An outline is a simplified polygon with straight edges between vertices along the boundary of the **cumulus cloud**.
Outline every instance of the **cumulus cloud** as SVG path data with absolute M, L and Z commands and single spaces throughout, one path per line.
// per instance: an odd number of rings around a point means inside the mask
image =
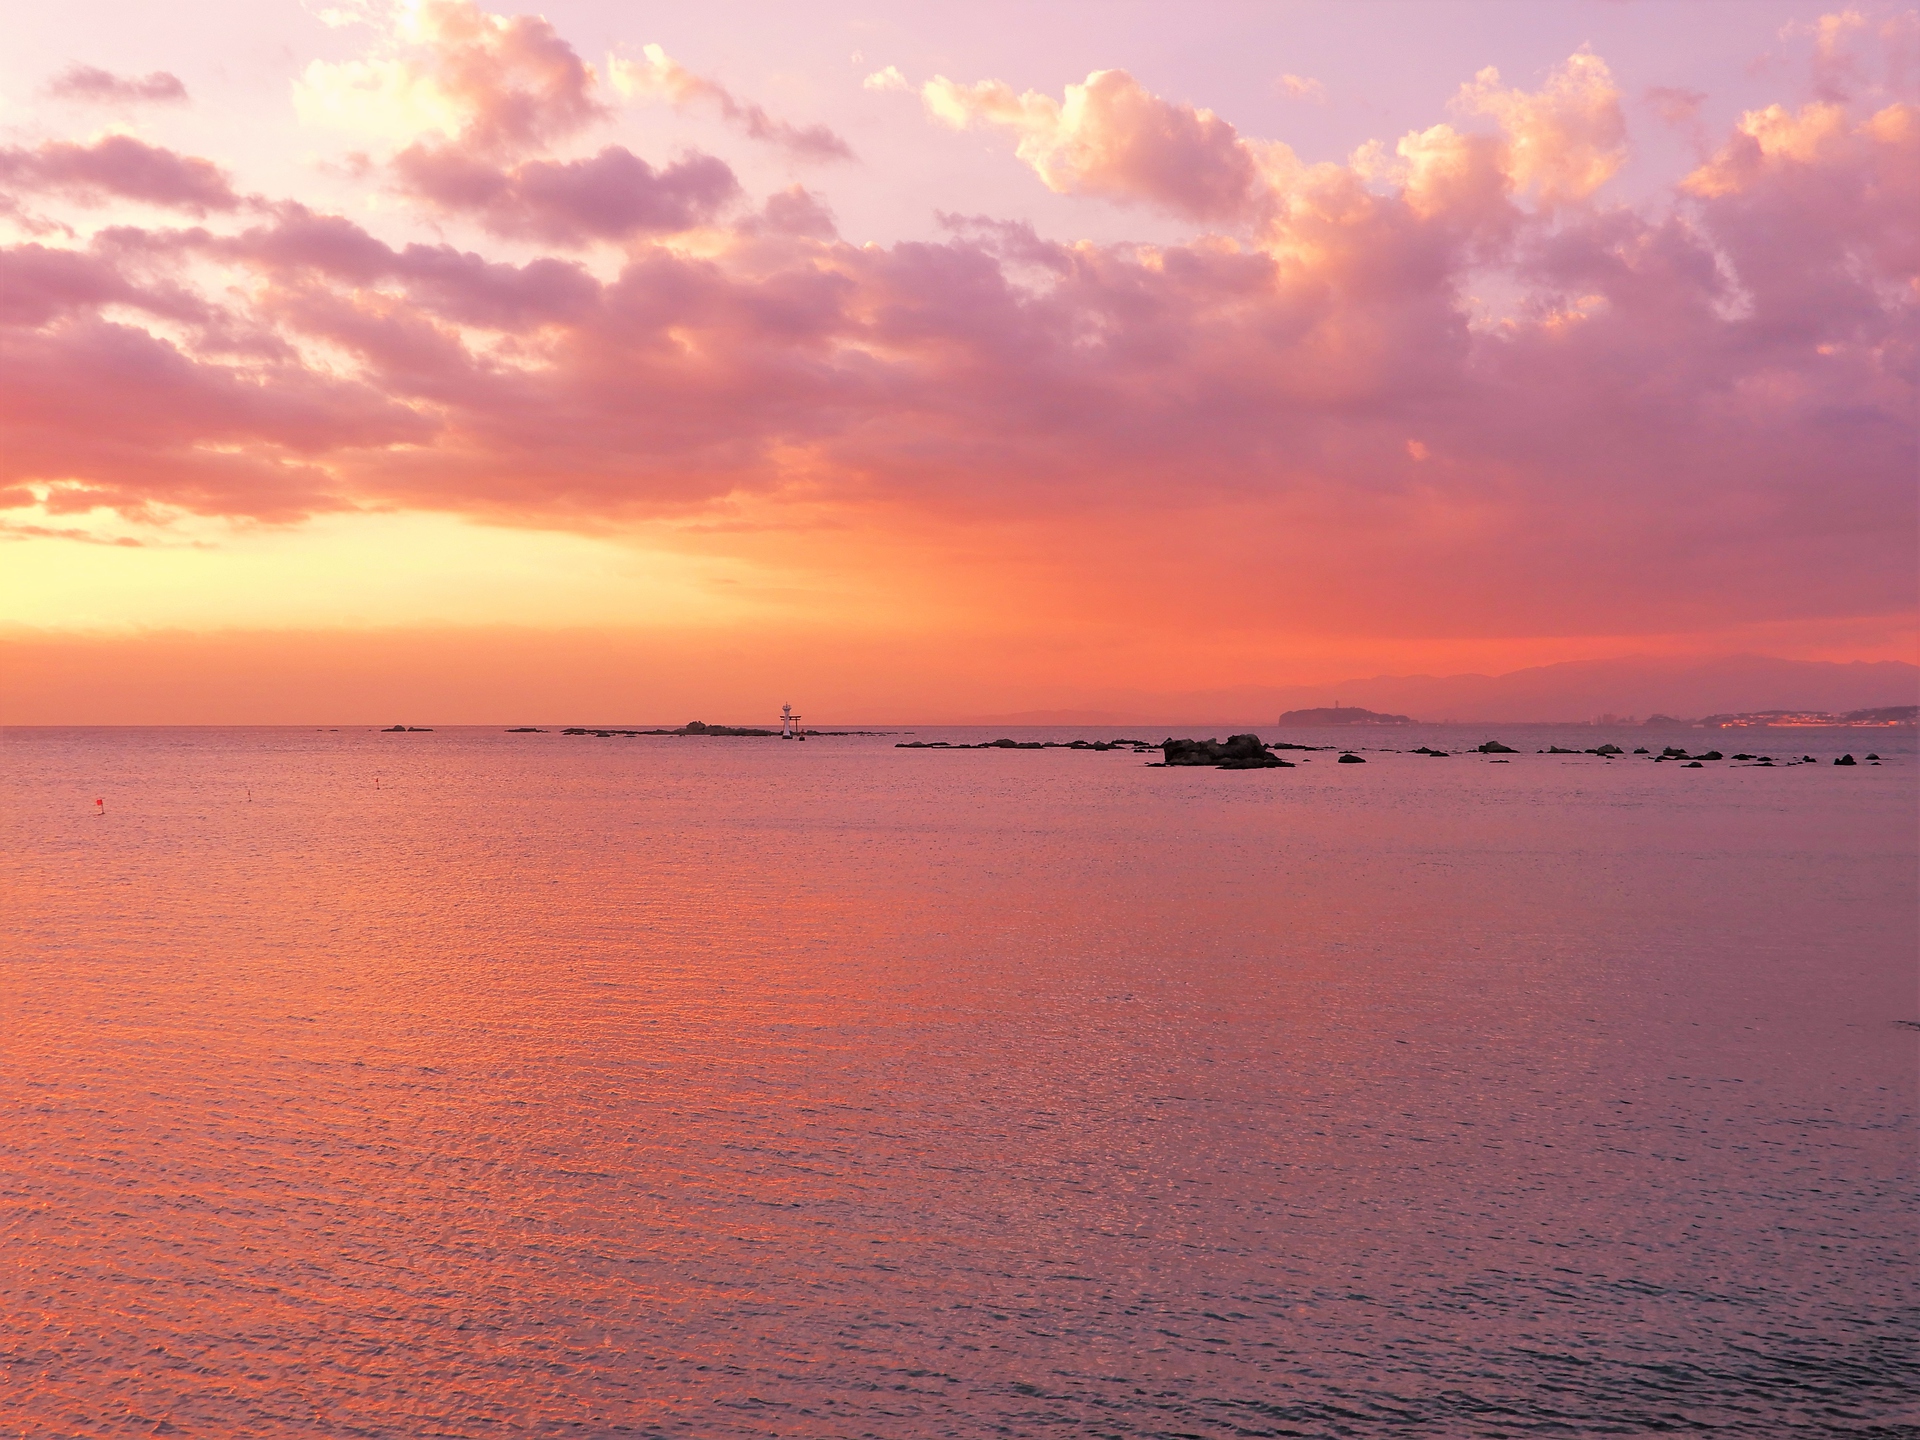
M 296 102 L 308 119 L 357 128 L 372 127 L 396 141 L 407 141 L 426 129 L 438 131 L 472 154 L 499 157 L 528 153 L 572 135 L 611 113 L 596 93 L 597 75 L 543 17 L 528 15 L 506 17 L 486 13 L 470 0 L 420 0 L 403 12 L 388 45 L 392 53 L 361 60 L 310 63 L 295 88 Z
M 495 235 L 570 247 L 682 231 L 710 223 L 739 193 L 732 169 L 715 157 L 693 154 L 660 168 L 616 144 L 579 158 L 550 158 L 551 148 L 613 114 L 597 94 L 598 76 L 546 20 L 531 16 L 502 17 L 482 11 L 470 0 L 419 0 L 386 40 L 390 53 L 363 60 L 309 65 L 297 90 L 303 110 L 312 116 L 365 124 L 402 143 L 387 159 L 386 175 L 402 192 L 442 213 L 470 218 Z M 647 78 L 691 96 L 697 92 L 730 104 L 749 130 L 815 153 L 832 153 L 837 137 L 780 125 L 650 50 L 659 62 Z M 633 93 L 636 69 L 616 60 L 616 88 Z
M 1186 218 L 1201 221 L 1235 221 L 1251 215 L 1261 192 L 1263 165 L 1259 151 L 1212 111 L 1155 97 L 1122 69 L 1092 72 L 1084 84 L 1068 85 L 1062 102 L 1035 91 L 1018 93 L 999 80 L 963 85 L 938 76 L 921 88 L 931 115 L 958 129 L 981 123 L 1007 129 L 1016 136 L 1016 153 L 1055 192 L 1150 204 Z
M 798 158 L 815 161 L 853 159 L 853 152 L 844 140 L 823 123 L 802 127 L 772 117 L 760 105 L 738 100 L 724 85 L 685 69 L 655 43 L 644 46 L 644 64 L 616 57 L 609 63 L 612 82 L 621 93 L 632 98 L 660 99 L 679 107 L 706 103 L 750 138 L 778 146 Z
M 1016 152 L 1053 191 L 1149 205 L 1188 220 L 1231 227 L 1268 227 L 1302 204 L 1302 186 L 1326 198 L 1329 175 L 1311 173 L 1283 143 L 1248 139 L 1212 111 L 1156 96 L 1123 70 L 1107 70 L 1066 88 L 1063 100 L 989 80 L 966 86 L 938 76 L 921 88 L 930 115 L 956 129 L 988 124 L 1013 133 Z M 1539 209 L 1585 200 L 1625 162 L 1625 128 L 1616 87 L 1603 60 L 1581 51 L 1555 70 L 1538 93 L 1502 87 L 1497 69 L 1485 69 L 1458 94 L 1456 109 L 1496 123 L 1495 135 L 1459 131 L 1443 123 L 1401 137 L 1391 155 L 1377 143 L 1358 156 L 1355 173 L 1405 186 L 1426 215 L 1448 212 L 1462 220 L 1469 208 L 1481 226 L 1505 223 L 1512 195 L 1528 195 Z M 1295 93 L 1306 99 L 1312 86 L 1302 80 Z
M 186 87 L 178 77 L 166 71 L 155 71 L 141 77 L 119 76 L 100 68 L 76 64 L 49 83 L 47 90 L 52 97 L 75 102 L 123 105 L 137 103 L 184 103 L 189 99 Z
M 1324 85 L 1316 79 L 1287 73 L 1281 76 L 1278 85 L 1279 91 L 1289 99 L 1319 104 L 1326 101 L 1326 93 Z
M 1492 116 L 1499 123 L 1507 144 L 1506 171 L 1518 188 L 1535 191 L 1545 204 L 1584 200 L 1621 169 L 1626 157 L 1626 131 L 1618 91 L 1603 59 L 1583 51 L 1570 57 L 1537 93 L 1501 88 L 1498 70 L 1488 66 L 1461 90 L 1457 103 L 1466 113 Z

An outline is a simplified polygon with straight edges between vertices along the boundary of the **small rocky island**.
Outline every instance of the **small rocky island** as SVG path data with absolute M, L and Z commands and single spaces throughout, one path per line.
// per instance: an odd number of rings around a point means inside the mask
M 587 727 L 567 727 L 559 733 L 568 736 L 589 736 L 597 738 L 631 738 L 647 736 L 780 738 L 782 732 L 776 729 L 715 725 L 696 720 L 676 728 L 631 729 Z M 862 736 L 880 736 L 899 732 L 858 730 L 842 731 L 826 731 L 807 729 L 803 735 L 790 738 Z M 525 727 L 507 733 L 546 733 Z
M 1283 726 L 1403 726 L 1415 723 L 1409 716 L 1378 712 L 1356 707 L 1336 706 L 1287 711 L 1278 717 L 1278 723 Z

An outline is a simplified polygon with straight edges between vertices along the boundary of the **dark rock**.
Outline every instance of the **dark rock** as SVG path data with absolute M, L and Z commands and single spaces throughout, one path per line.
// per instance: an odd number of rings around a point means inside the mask
M 1751 754 L 1741 753 L 1737 753 L 1731 757 L 1737 761 L 1751 761 L 1758 758 Z
M 1663 748 L 1662 757 L 1684 759 L 1688 758 L 1687 752 L 1682 748 L 1670 746 Z
M 1682 768 L 1703 768 L 1701 762 L 1696 760 L 1689 762 Z
M 1833 763 L 1838 766 L 1855 766 L 1857 763 L 1853 756 L 1849 753 L 1835 760 Z
M 1705 761 L 1719 761 L 1725 758 L 1722 754 L 1716 750 L 1712 750 L 1701 755 L 1698 759 Z
M 387 727 L 380 733 L 406 733 L 408 728 L 403 725 L 396 725 L 391 727 Z
M 1881 760 L 1881 757 L 1876 753 L 1868 753 L 1865 758 L 1871 762 L 1877 762 Z
M 1498 742 L 1490 740 L 1477 747 L 1478 753 L 1489 754 L 1507 754 L 1518 753 L 1517 751 Z
M 1162 742 L 1163 764 L 1170 766 L 1220 766 L 1230 762 L 1252 762 L 1248 764 L 1239 764 L 1234 768 L 1276 768 L 1285 764 L 1270 753 L 1256 734 L 1231 735 L 1227 741 L 1180 739 L 1169 738 Z
M 702 733 L 706 731 L 708 727 L 702 722 L 696 720 L 689 722 L 682 727 L 683 733 Z
M 1584 753 L 1577 750 L 1564 748 L 1556 746 L 1550 746 L 1545 753 L 1552 754 L 1564 754 L 1568 755 Z
M 1361 757 L 1350 753 L 1339 755 L 1337 763 L 1346 764 L 1361 764 L 1368 763 Z
M 1646 747 L 1638 747 L 1631 753 L 1644 755 L 1650 753 Z
M 1609 743 L 1595 748 L 1588 753 L 1604 756 L 1624 753 L 1620 747 Z
M 1427 747 L 1419 747 L 1410 753 L 1420 754 L 1435 758 L 1449 758 L 1449 752 L 1442 751 Z
M 508 733 L 547 733 L 538 727 L 512 727 L 505 732 Z

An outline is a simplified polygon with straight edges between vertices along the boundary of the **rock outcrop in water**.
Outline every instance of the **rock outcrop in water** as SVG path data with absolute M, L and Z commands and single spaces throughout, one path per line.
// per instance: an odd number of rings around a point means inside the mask
M 1225 769 L 1292 768 L 1290 763 L 1271 753 L 1257 734 L 1232 735 L 1225 741 L 1168 738 L 1162 742 L 1163 764 L 1167 766 L 1206 766 Z

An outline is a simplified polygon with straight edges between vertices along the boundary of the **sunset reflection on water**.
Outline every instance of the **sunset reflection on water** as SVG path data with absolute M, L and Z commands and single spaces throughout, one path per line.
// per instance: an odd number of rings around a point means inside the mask
M 1910 735 L 1882 769 L 1701 770 L 1521 753 L 1509 764 L 1379 753 L 1363 768 L 1319 755 L 1289 772 L 1154 771 L 1126 752 L 902 752 L 888 740 L 612 740 L 445 729 L 427 735 L 250 730 L 9 732 L 0 1179 L 8 1257 L 1 1434 L 432 1435 L 1498 1434 L 1713 1427 L 1737 1436 L 1892 1421 L 1915 1379 L 1900 1277 L 1910 1263 L 1914 765 Z

